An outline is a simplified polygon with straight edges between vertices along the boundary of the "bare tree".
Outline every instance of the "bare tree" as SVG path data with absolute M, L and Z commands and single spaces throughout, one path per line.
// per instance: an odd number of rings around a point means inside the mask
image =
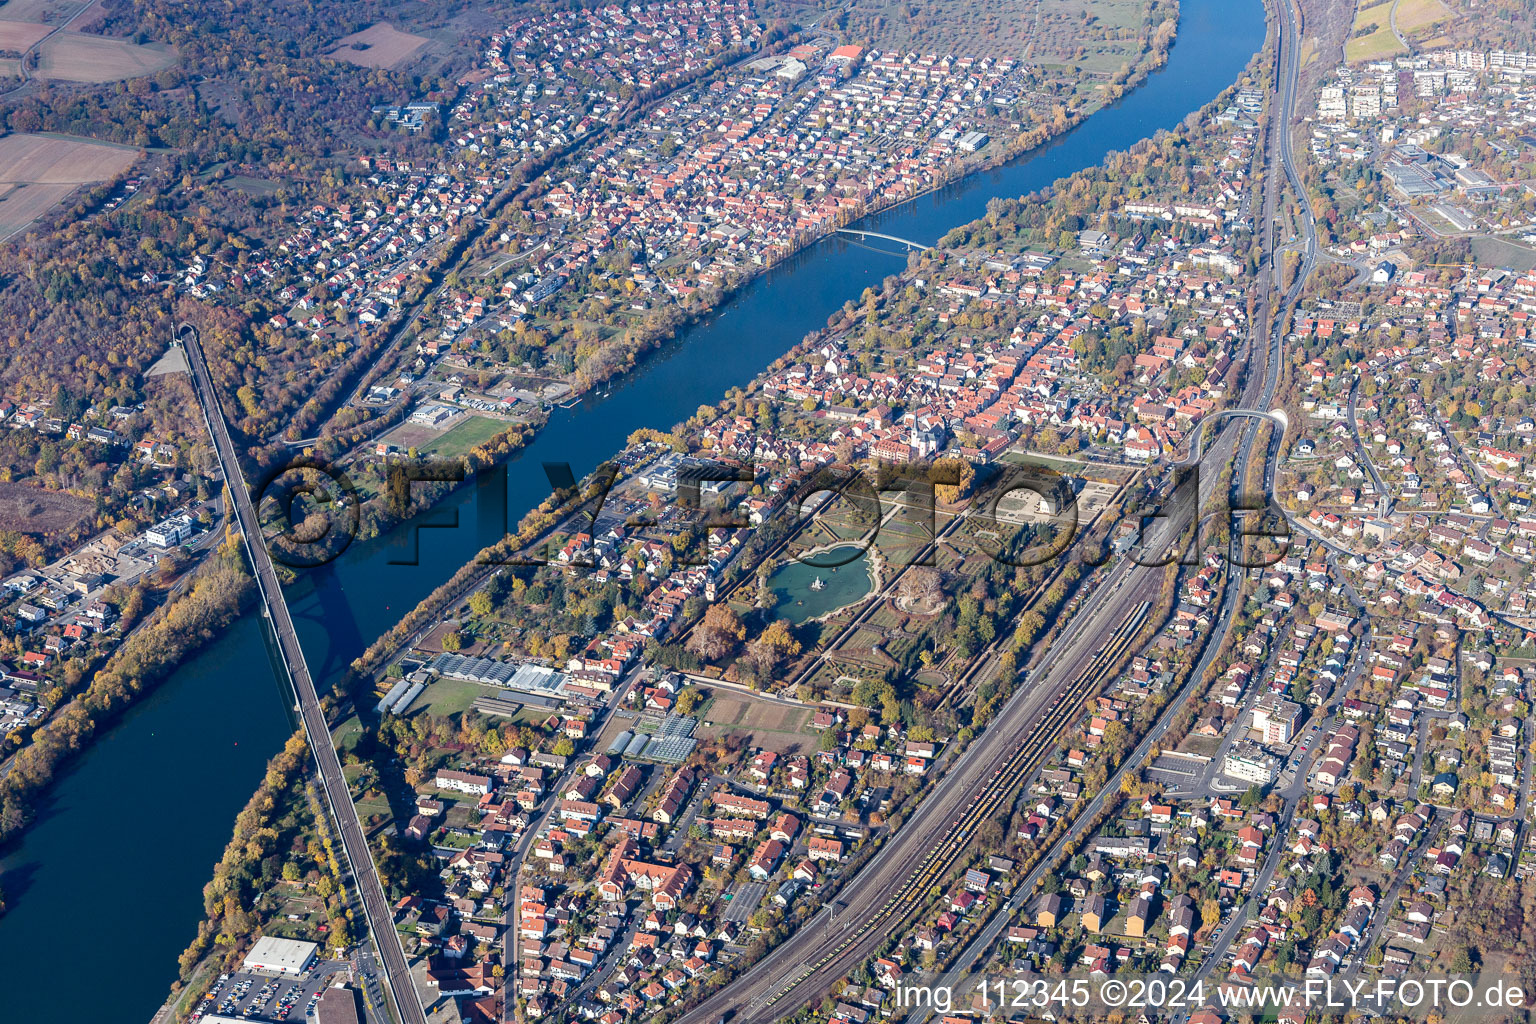
M 941 593 L 941 574 L 932 567 L 912 566 L 903 576 L 900 583 L 900 590 L 903 600 L 910 606 L 928 602 L 938 597 Z

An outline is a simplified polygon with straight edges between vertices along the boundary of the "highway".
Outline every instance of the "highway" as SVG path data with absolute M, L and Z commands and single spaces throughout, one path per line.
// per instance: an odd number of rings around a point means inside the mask
M 1061 711 L 1078 706 L 1101 680 L 1108 663 L 1093 652 L 1121 644 L 1125 624 L 1158 593 L 1164 569 L 1120 558 L 1049 649 L 1047 663 L 1031 685 L 1016 694 L 871 861 L 838 894 L 836 902 L 729 985 L 678 1019 L 683 1024 L 710 1024 L 723 1018 L 748 1024 L 784 1017 L 817 999 L 833 981 L 855 969 L 899 929 L 922 902 L 923 889 L 946 878 L 945 850 L 961 851 L 971 836 L 971 819 L 977 808 L 994 808 L 1022 782 L 1030 751 L 1049 747 L 1073 719 Z M 1318 259 L 1315 230 L 1292 150 L 1289 128 L 1296 104 L 1299 55 L 1297 15 L 1289 0 L 1280 5 L 1279 100 L 1273 105 L 1264 204 L 1266 239 L 1271 237 L 1284 177 L 1299 198 L 1306 239 L 1298 275 L 1273 312 L 1260 374 L 1251 375 L 1243 393 L 1243 409 L 1269 412 L 1277 390 L 1288 311 L 1298 299 Z M 1204 505 L 1207 477 L 1212 486 L 1230 464 L 1237 484 L 1243 480 L 1257 433 L 1251 422 L 1238 431 L 1222 430 L 1217 442 L 1198 452 L 1202 478 L 1201 500 L 1170 516 L 1149 547 L 1156 553 L 1189 527 L 1184 515 Z M 1284 288 L 1282 261 L 1271 257 L 1266 300 Z M 1265 449 L 1265 488 L 1272 494 L 1275 464 Z M 1224 633 L 1234 617 L 1229 608 L 1215 627 Z
M 425 1024 L 425 1015 L 366 840 L 366 836 L 353 805 L 316 690 L 267 549 L 241 468 L 194 327 L 182 323 L 177 329 L 177 341 L 186 348 L 193 383 L 230 495 L 267 615 L 271 623 L 286 670 L 297 697 L 303 726 L 365 913 L 365 918 L 384 969 L 385 987 L 395 1019 L 405 1024 Z
M 1279 199 L 1279 174 L 1282 170 L 1298 201 L 1304 233 L 1303 257 L 1295 280 L 1274 313 L 1260 408 L 1273 402 L 1290 310 L 1296 304 L 1319 259 L 1315 223 L 1294 159 L 1291 126 L 1296 106 L 1300 51 L 1300 33 L 1295 0 L 1286 0 L 1278 5 L 1281 21 L 1279 40 L 1280 103 L 1273 105 L 1269 136 L 1269 167 L 1266 175 L 1265 224 L 1274 225 Z M 1308 772 L 1323 743 L 1314 740 L 1313 747 L 1283 791 L 1284 811 L 1270 841 L 1270 847 L 1251 887 L 1248 903 L 1257 905 L 1276 868 L 1283 846 L 1282 839 L 1302 797 Z M 1231 945 L 1250 918 L 1240 909 L 1222 926 L 1195 978 L 1204 979 L 1221 963 Z M 1370 642 L 1368 633 L 1365 642 L 1357 647 L 1353 670 L 1343 684 L 1335 688 L 1334 693 L 1344 694 L 1364 662 L 1364 653 Z M 1240 481 L 1246 473 L 1251 450 L 1251 429 L 1237 463 L 1234 479 Z M 1277 462 L 1267 457 L 1264 478 L 1265 491 L 1272 495 Z M 1283 260 L 1272 261 L 1272 282 L 1276 289 L 1283 287 Z M 1323 729 L 1332 730 L 1332 716 Z

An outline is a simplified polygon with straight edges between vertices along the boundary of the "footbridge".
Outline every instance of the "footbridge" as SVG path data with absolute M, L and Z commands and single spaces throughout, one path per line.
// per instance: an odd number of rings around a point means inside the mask
M 878 239 L 893 242 L 904 246 L 912 250 L 924 250 L 933 247 L 926 244 L 888 234 L 851 228 L 838 228 L 837 233 L 865 239 Z

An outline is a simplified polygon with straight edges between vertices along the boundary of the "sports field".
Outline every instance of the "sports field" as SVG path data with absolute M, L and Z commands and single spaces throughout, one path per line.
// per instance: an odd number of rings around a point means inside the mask
M 477 416 L 471 416 L 443 434 L 435 441 L 421 447 L 424 452 L 451 458 L 463 455 L 507 428 L 509 424 L 499 420 Z

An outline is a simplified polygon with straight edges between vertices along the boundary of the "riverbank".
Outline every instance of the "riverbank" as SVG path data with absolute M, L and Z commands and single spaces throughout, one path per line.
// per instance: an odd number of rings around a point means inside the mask
M 894 210 L 941 192 L 975 175 L 998 168 L 1069 133 L 1087 119 L 1132 93 L 1165 64 L 1178 35 L 1178 0 L 1150 0 L 1143 12 L 1148 21 L 1139 31 L 1142 52 L 1113 74 L 1077 68 L 1076 85 L 1087 87 L 1056 99 L 1052 110 L 1044 101 L 1025 111 L 1011 136 L 995 130 L 996 139 L 976 153 L 955 152 L 949 161 L 924 170 L 933 179 L 925 186 L 903 183 L 899 190 L 861 199 L 849 197 L 832 222 L 798 232 L 792 240 L 754 252 L 714 280 L 697 282 L 697 288 L 649 308 L 641 321 L 593 346 L 596 356 L 557 377 L 576 401 L 632 373 L 648 356 L 725 308 L 742 289 L 851 223 Z M 414 399 L 410 396 L 376 416 L 354 404 L 347 408 L 368 418 L 364 424 L 351 423 L 341 431 L 331 430 L 343 411 L 339 409 L 320 433 L 350 449 L 369 442 Z M 627 122 L 622 118 L 620 124 L 572 144 L 556 158 L 545 161 L 548 180 L 578 174 L 579 158 L 593 146 L 607 140 Z M 398 356 L 370 367 L 354 395 L 366 384 L 383 380 L 386 371 L 406 368 Z M 710 74 L 687 79 L 688 84 L 711 78 L 720 83 L 740 65 L 734 58 Z M 548 190 L 529 183 L 518 198 L 524 207 Z M 415 316 L 390 331 L 391 338 L 404 338 L 413 328 Z M 507 370 L 501 363 L 478 366 L 478 372 L 498 374 Z M 418 307 L 426 308 L 436 288 L 428 289 Z M 462 362 L 466 373 L 477 372 L 473 358 Z M 776 50 L 770 45 L 751 57 L 755 60 Z M 550 329 L 559 330 L 565 319 L 555 318 Z M 503 225 L 498 216 L 490 216 L 492 228 Z M 490 254 L 474 248 L 476 259 Z M 532 372 L 550 373 L 546 365 Z M 468 256 L 456 264 L 461 270 Z
M 35 817 L 36 804 L 62 767 L 81 753 L 97 731 L 112 722 L 214 634 L 228 626 L 251 596 L 251 580 L 237 551 L 228 545 L 197 570 L 190 591 L 163 607 L 110 658 L 88 687 L 49 719 L 16 754 L 0 785 L 0 851 L 15 843 Z
M 124 1019 L 147 1019 L 163 1001 L 167 967 L 191 938 L 204 911 L 197 890 L 230 837 L 230 822 L 260 779 L 268 756 L 293 732 L 284 710 L 292 700 L 272 679 L 258 617 L 246 615 L 135 707 L 55 786 L 53 799 L 16 854 L 11 914 L 0 922 L 0 944 L 13 949 L 65 946 L 82 919 L 116 952 L 97 978 Z M 355 544 L 332 564 L 302 573 L 287 595 L 312 668 L 324 686 L 342 679 L 353 659 L 444 579 L 506 533 L 506 508 L 534 508 L 550 492 L 542 464 L 568 462 L 578 478 L 622 447 L 633 430 L 685 421 L 699 405 L 746 383 L 858 294 L 905 263 L 829 237 L 746 284 L 717 310 L 615 383 L 610 394 L 552 412 L 547 427 L 505 462 L 505 488 L 488 480 L 455 489 L 430 513 L 375 539 Z M 1184 0 L 1179 36 L 1166 67 L 1135 92 L 1025 157 L 881 214 L 859 226 L 904 237 L 932 238 L 983 215 L 991 197 L 1025 195 L 1179 121 L 1231 83 L 1252 51 L 1237 52 L 1263 27 L 1259 4 L 1231 6 L 1212 0 Z M 91 1013 L 58 1006 L 63 973 L 9 959 L 14 1013 L 82 1024 Z M 142 834 L 153 793 L 141 781 L 150 775 L 177 779 L 174 841 L 132 845 L 101 858 L 102 834 Z M 112 891 L 111 906 L 101 907 L 95 892 Z
M 1150 30 L 1146 59 L 1138 63 L 1121 81 L 1105 84 L 1098 105 L 1021 132 L 987 152 L 961 158 L 944 168 L 942 178 L 918 193 L 883 196 L 851 206 L 835 226 L 808 235 L 795 247 L 770 253 L 765 265 L 728 277 L 721 288 L 697 291 L 694 304 L 674 306 L 664 329 L 646 333 L 639 343 L 625 349 L 625 359 L 602 375 L 571 374 L 565 379 L 574 401 L 590 401 L 598 387 L 612 388 L 614 382 L 642 367 L 648 357 L 674 343 L 691 330 L 724 314 L 745 289 L 817 245 L 827 242 L 843 226 L 898 211 L 925 198 L 935 197 L 979 174 L 993 172 L 1076 131 L 1085 121 L 1115 104 L 1165 66 L 1178 37 L 1179 4 L 1173 2 L 1171 19 Z M 374 539 L 447 498 L 460 485 L 423 481 L 410 485 L 411 503 L 403 508 L 386 498 L 390 488 L 381 480 L 362 507 L 358 540 Z M 520 455 L 552 421 L 548 415 L 541 422 L 513 425 L 464 457 L 467 478 Z M 553 507 L 546 502 L 523 517 L 505 543 L 482 550 L 474 561 L 483 566 L 501 563 L 554 524 Z M 352 667 L 359 677 L 377 671 L 403 641 L 418 632 L 425 617 L 419 614 L 379 639 Z M 345 452 L 332 452 L 341 467 L 365 472 L 375 470 L 367 450 L 374 438 L 371 434 L 347 438 Z M 428 599 L 434 614 L 489 575 L 483 572 L 473 578 L 456 577 Z M 787 356 L 811 349 L 820 331 L 809 333 L 774 365 Z M 268 451 L 269 471 L 282 465 L 288 449 L 281 447 Z

